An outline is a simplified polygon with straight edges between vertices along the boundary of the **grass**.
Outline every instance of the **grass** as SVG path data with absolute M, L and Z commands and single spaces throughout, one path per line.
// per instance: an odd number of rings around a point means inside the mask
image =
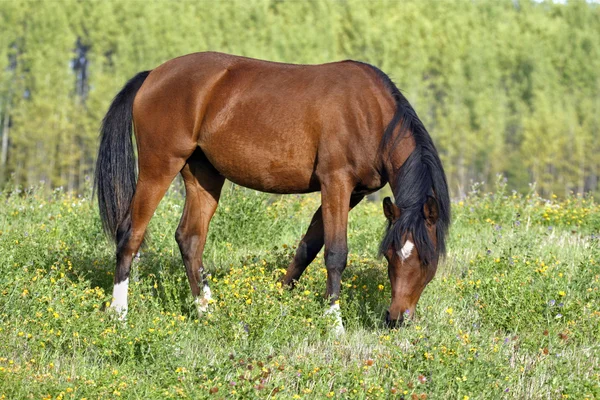
M 420 300 L 416 319 L 398 331 L 383 329 L 382 319 L 391 295 L 385 264 L 375 256 L 385 221 L 379 204 L 363 203 L 351 212 L 349 264 L 344 276 L 341 305 L 347 334 L 341 338 L 331 334 L 332 321 L 324 316 L 325 268 L 320 255 L 294 291 L 284 290 L 277 283 L 320 200 L 318 195 L 274 197 L 234 187 L 226 191 L 212 224 L 205 257 L 214 298 L 210 313 L 198 319 L 173 235 L 184 204 L 181 195 L 173 192 L 164 199 L 152 222 L 150 242 L 132 271 L 129 315 L 124 324 L 102 310 L 111 299 L 114 251 L 102 235 L 95 204 L 86 197 L 73 197 L 58 190 L 49 196 L 38 190 L 0 194 L 0 398 L 64 399 L 135 398 L 370 398 L 449 399 L 600 398 L 600 252 L 599 247 L 600 207 L 589 198 L 546 199 L 507 193 L 501 184 L 495 194 L 473 191 L 468 198 L 453 205 L 453 220 L 448 256 Z

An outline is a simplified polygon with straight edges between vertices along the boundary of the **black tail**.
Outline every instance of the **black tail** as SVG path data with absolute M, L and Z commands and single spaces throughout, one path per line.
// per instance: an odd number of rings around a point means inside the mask
M 136 188 L 136 172 L 135 157 L 132 140 L 133 129 L 132 124 L 133 120 L 132 111 L 134 98 L 150 71 L 145 71 L 139 73 L 128 82 L 116 96 L 102 122 L 100 136 L 101 140 L 96 165 L 94 181 L 94 190 L 97 194 L 100 215 L 104 229 L 107 235 L 116 240 L 118 225 L 128 216 L 130 204 Z

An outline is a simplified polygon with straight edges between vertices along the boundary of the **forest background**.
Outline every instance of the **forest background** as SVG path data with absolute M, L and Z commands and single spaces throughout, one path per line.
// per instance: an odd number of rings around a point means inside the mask
M 60 186 L 72 191 L 81 191 L 92 173 L 98 144 L 98 126 L 114 94 L 138 71 L 151 69 L 171 58 L 191 52 L 212 50 L 276 61 L 296 63 L 321 63 L 345 59 L 361 60 L 376 65 L 390 75 L 416 109 L 434 139 L 441 154 L 454 197 L 460 197 L 469 191 L 472 182 L 485 182 L 483 187 L 491 188 L 498 173 L 508 178 L 508 188 L 521 192 L 529 191 L 531 182 L 542 196 L 565 195 L 572 191 L 600 193 L 600 4 L 574 0 L 559 4 L 523 0 L 457 1 L 434 0 L 416 1 L 166 1 L 19 1 L 0 1 L 0 189 L 7 183 L 23 186 L 38 185 L 42 180 L 48 188 Z

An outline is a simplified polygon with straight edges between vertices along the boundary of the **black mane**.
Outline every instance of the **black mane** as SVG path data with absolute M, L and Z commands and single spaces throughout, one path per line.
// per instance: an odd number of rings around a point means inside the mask
M 416 146 L 414 150 L 397 172 L 387 179 L 397 179 L 394 193 L 395 203 L 401 212 L 400 217 L 388 227 L 380 245 L 380 253 L 385 252 L 393 243 L 398 250 L 403 247 L 403 236 L 407 233 L 411 233 L 423 264 L 428 265 L 440 255 L 445 255 L 446 249 L 445 242 L 450 223 L 450 201 L 448 187 L 444 170 L 433 141 L 415 111 L 390 78 L 380 70 L 372 65 L 366 64 L 375 71 L 382 82 L 392 95 L 396 103 L 396 111 L 382 138 L 380 151 L 387 149 L 391 152 L 399 144 L 399 138 L 412 133 Z M 423 208 L 430 195 L 438 201 L 439 215 L 436 226 L 437 230 L 437 248 L 435 250 L 427 232 Z M 399 134 L 394 138 L 394 132 L 400 123 Z

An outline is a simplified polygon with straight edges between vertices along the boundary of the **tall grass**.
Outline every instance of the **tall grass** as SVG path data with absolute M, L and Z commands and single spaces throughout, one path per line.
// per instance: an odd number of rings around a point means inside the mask
M 600 329 L 599 207 L 592 199 L 574 197 L 561 201 L 507 193 L 502 183 L 495 193 L 481 193 L 475 188 L 465 200 L 454 204 L 454 219 L 447 258 L 421 298 L 416 319 L 398 331 L 384 329 L 381 320 L 390 299 L 386 267 L 376 256 L 384 221 L 379 204 L 364 203 L 352 210 L 349 230 L 350 256 L 343 282 L 342 312 L 348 334 L 338 338 L 331 333 L 332 321 L 323 316 L 326 269 L 320 256 L 292 292 L 276 283 L 294 254 L 294 248 L 319 204 L 319 195 L 272 197 L 236 187 L 226 190 L 211 227 L 205 258 L 214 297 L 210 312 L 199 319 L 194 308 L 174 235 L 184 199 L 174 191 L 164 199 L 151 224 L 151 240 L 132 270 L 128 320 L 123 324 L 102 310 L 111 299 L 114 252 L 103 236 L 95 207 L 88 197 L 74 197 L 57 190 L 49 198 L 40 191 L 3 193 L 0 203 L 0 398 L 402 398 L 421 399 L 430 398 L 600 398 L 599 351 Z

